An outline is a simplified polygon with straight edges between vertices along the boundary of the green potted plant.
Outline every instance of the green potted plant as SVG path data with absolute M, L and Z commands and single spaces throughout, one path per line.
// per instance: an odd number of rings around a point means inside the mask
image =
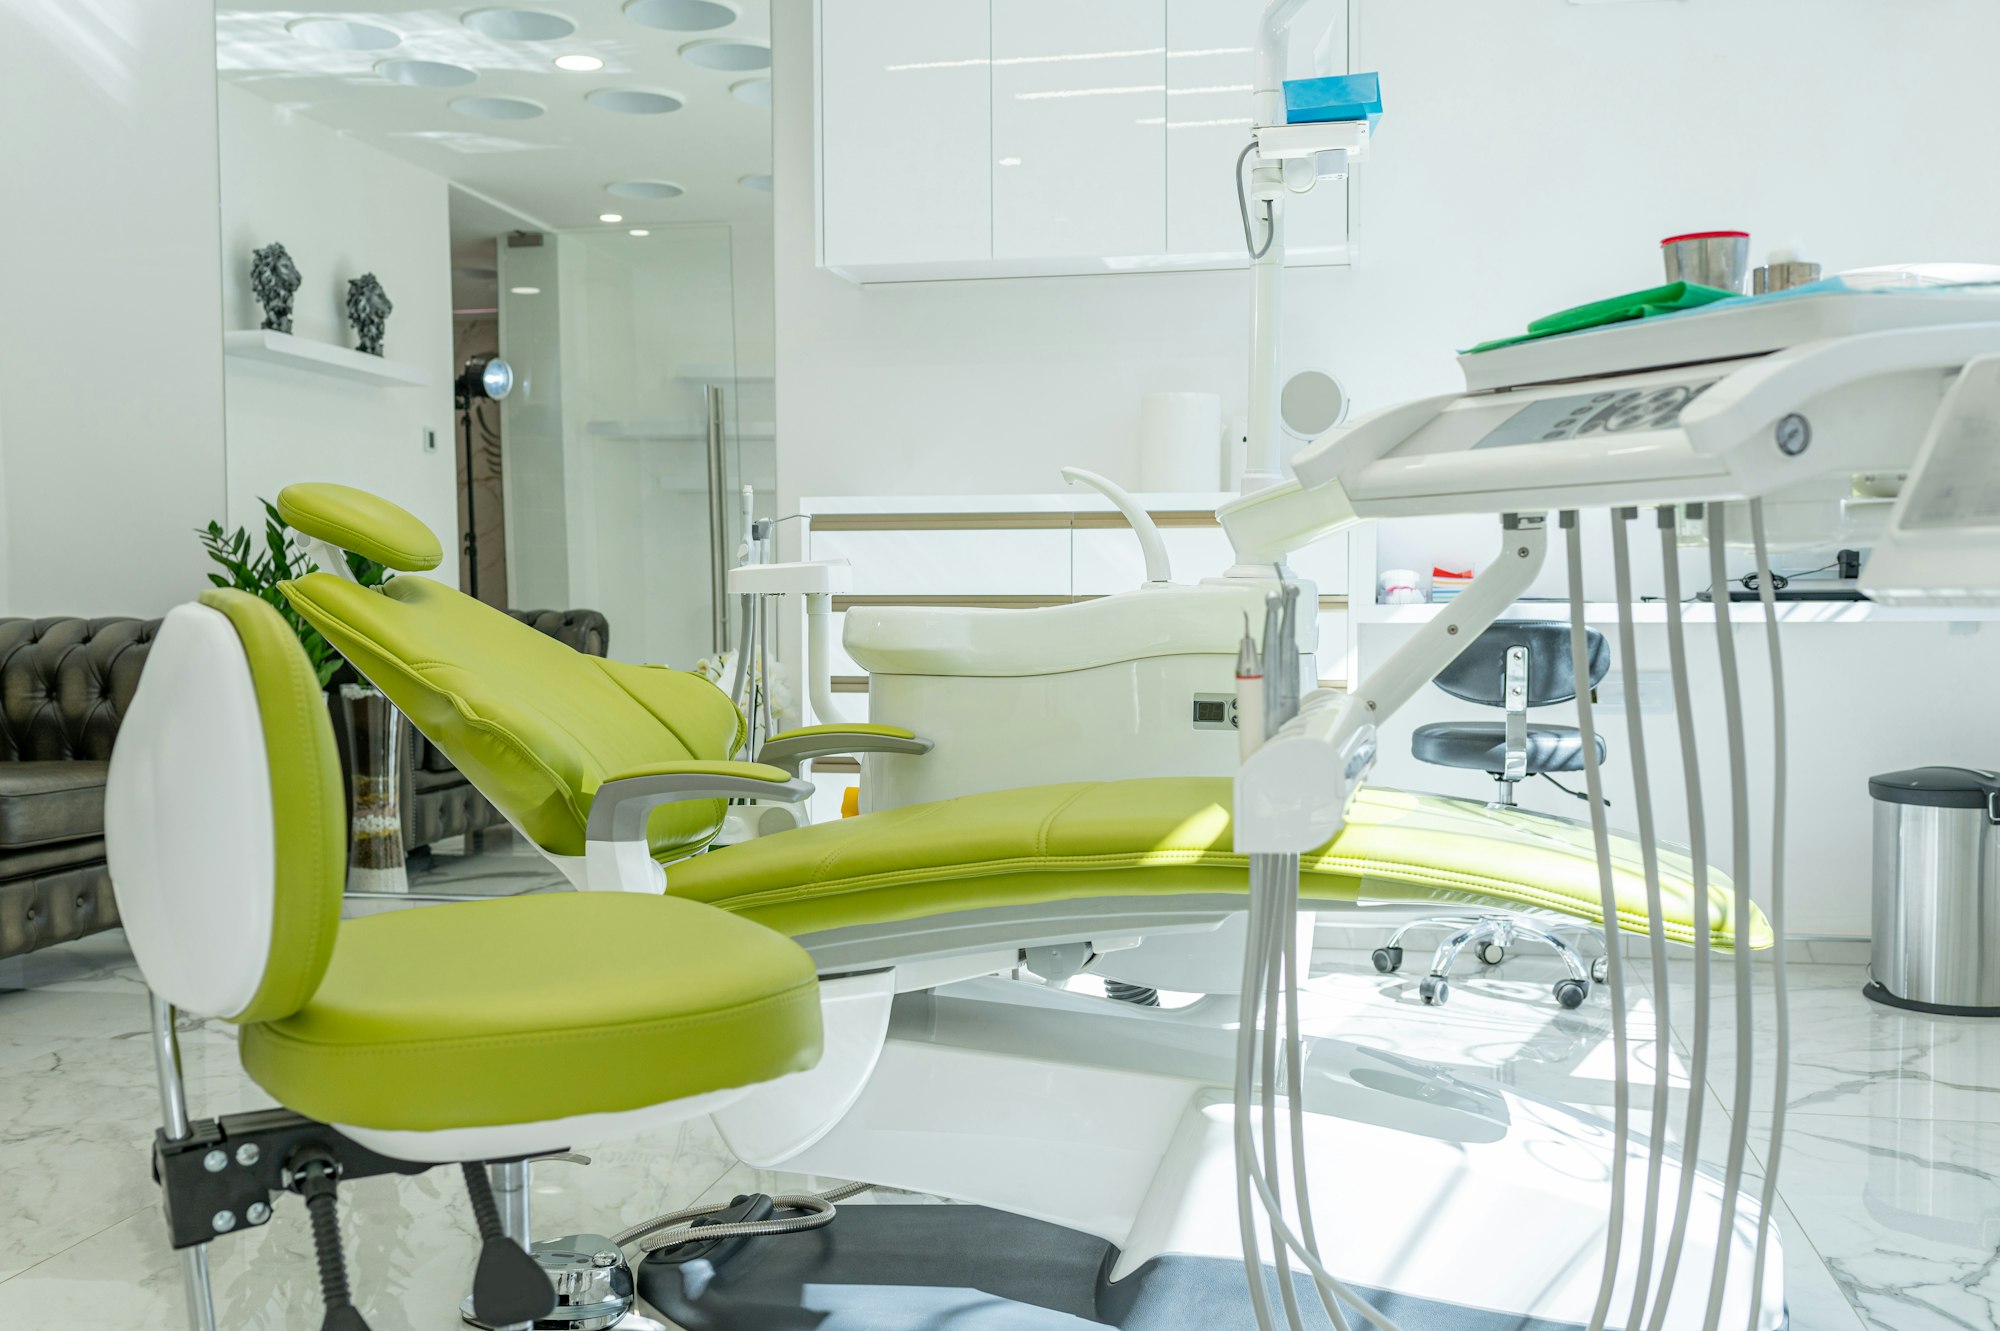
M 323 689 L 341 682 L 355 682 L 359 677 L 331 645 L 292 608 L 277 584 L 318 570 L 270 501 L 260 499 L 267 518 L 261 545 L 242 526 L 227 534 L 219 522 L 212 521 L 196 533 L 208 557 L 226 572 L 207 574 L 213 586 L 246 590 L 272 605 L 295 631 Z M 364 586 L 379 586 L 393 575 L 382 565 L 349 552 L 344 555 L 357 581 Z

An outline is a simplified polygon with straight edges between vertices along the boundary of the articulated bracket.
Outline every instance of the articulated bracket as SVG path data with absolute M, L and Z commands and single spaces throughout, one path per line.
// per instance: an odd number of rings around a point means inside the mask
M 153 1173 L 162 1188 L 171 1244 L 176 1250 L 196 1246 L 235 1231 L 268 1223 L 276 1193 L 297 1190 L 286 1164 L 303 1148 L 314 1147 L 335 1159 L 342 1180 L 389 1174 L 419 1175 L 433 1166 L 387 1158 L 358 1145 L 332 1128 L 287 1110 L 264 1110 L 193 1122 L 188 1136 L 175 1142 L 158 1133 L 154 1147 Z

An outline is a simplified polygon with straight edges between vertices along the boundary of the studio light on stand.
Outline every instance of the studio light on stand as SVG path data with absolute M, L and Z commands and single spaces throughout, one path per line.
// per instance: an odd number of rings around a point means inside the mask
M 467 562 L 467 594 L 478 599 L 478 559 L 475 512 L 475 486 L 473 440 L 473 414 L 477 403 L 486 400 L 498 401 L 508 396 L 514 385 L 514 374 L 510 365 L 495 353 L 480 353 L 467 359 L 454 384 L 455 405 L 461 416 L 465 501 L 466 512 L 462 551 Z

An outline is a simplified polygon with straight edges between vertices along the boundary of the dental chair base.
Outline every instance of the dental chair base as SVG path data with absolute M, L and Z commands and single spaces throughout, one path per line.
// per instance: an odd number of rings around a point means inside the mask
M 1207 999 L 1177 1010 L 1146 1009 L 1019 981 L 987 977 L 896 996 L 873 1066 L 852 1065 L 859 1093 L 837 1096 L 808 1076 L 755 1093 L 713 1115 L 727 1145 L 750 1165 L 933 1193 L 1061 1228 L 1067 1268 L 1102 1269 L 1094 1306 L 1141 1319 L 1109 1324 L 1155 1331 L 1250 1325 L 1240 1283 L 1231 1086 L 1234 999 Z M 1528 1094 L 1338 1038 L 1316 1037 L 1305 1042 L 1307 1160 L 1322 1250 L 1337 1276 L 1412 1313 L 1403 1326 L 1567 1330 L 1590 1322 L 1609 1227 L 1612 1130 L 1607 1121 Z M 892 1260 L 869 1250 L 878 1221 L 845 1209 L 821 1237 L 792 1235 L 749 1248 L 698 1297 L 648 1263 L 639 1274 L 645 1298 L 688 1328 L 797 1325 L 802 1298 L 833 1326 L 901 1327 L 880 1302 L 885 1284 L 918 1286 L 891 1299 L 897 1309 L 938 1311 L 936 1288 L 959 1290 L 994 1272 L 985 1220 L 975 1207 L 922 1208 L 922 1243 Z M 1720 1177 L 1695 1165 L 1692 1218 L 1664 1331 L 1701 1328 L 1722 1208 Z M 1745 1198 L 1734 1221 L 1725 1326 L 1784 1327 L 1783 1262 L 1772 1254 L 1753 1318 L 1750 1278 L 1758 1212 Z M 1629 1190 L 1615 1308 L 1628 1307 L 1637 1273 L 1644 1190 Z M 1220 1307 L 1181 1301 L 1209 1266 L 1233 1276 L 1236 1300 Z M 1342 1017 L 1302 992 L 1304 1028 L 1326 1030 Z M 959 1320 L 913 1321 L 922 1326 L 1016 1325 L 978 1322 L 973 1298 Z M 1668 1151 L 1661 1195 L 1674 1196 L 1683 1163 Z M 1175 1291 L 1173 1320 L 1145 1291 L 1151 1281 Z M 1644 1178 L 1648 1143 L 1628 1143 L 1628 1172 Z M 814 1132 L 784 1125 L 781 1100 L 803 1121 L 835 1117 Z M 847 1043 L 839 1014 L 828 1014 L 829 1053 Z M 758 1320 L 780 1307 L 793 1322 Z M 852 1106 L 832 1116 L 822 1102 Z
M 648 1331 L 658 1324 L 633 1313 L 635 1294 L 634 1272 L 618 1245 L 610 1237 L 594 1234 L 575 1234 L 533 1243 L 528 1250 L 556 1290 L 556 1308 L 533 1322 L 536 1331 Z M 489 1331 L 510 1331 L 478 1317 L 470 1294 L 460 1303 L 460 1317 L 465 1324 Z
M 1404 959 L 1404 940 L 1413 930 L 1439 928 L 1449 930 L 1449 937 L 1435 950 L 1430 971 L 1419 983 L 1419 995 L 1426 1004 L 1441 1005 L 1449 1000 L 1450 976 L 1460 954 L 1470 947 L 1483 966 L 1498 966 L 1508 949 L 1521 938 L 1540 942 L 1556 954 L 1570 973 L 1553 985 L 1553 994 L 1565 1009 L 1578 1009 L 1589 995 L 1593 983 L 1605 979 L 1605 960 L 1602 954 L 1587 964 L 1577 949 L 1561 935 L 1566 932 L 1601 938 L 1597 931 L 1571 921 L 1514 913 L 1467 916 L 1434 916 L 1408 922 L 1397 929 L 1385 945 L 1372 951 L 1372 963 L 1378 972 L 1389 975 L 1400 970 Z

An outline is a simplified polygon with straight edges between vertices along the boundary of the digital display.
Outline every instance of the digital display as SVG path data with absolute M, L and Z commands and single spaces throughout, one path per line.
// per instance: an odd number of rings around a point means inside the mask
M 1197 724 L 1206 723 L 1211 724 L 1228 723 L 1228 709 L 1226 703 L 1215 700 L 1196 700 L 1194 704 L 1194 720 Z
M 1572 441 L 1596 435 L 1628 433 L 1675 428 L 1686 406 L 1722 380 L 1718 378 L 1645 388 L 1599 391 L 1537 401 L 1527 405 L 1478 442 L 1474 448 L 1503 447 Z

